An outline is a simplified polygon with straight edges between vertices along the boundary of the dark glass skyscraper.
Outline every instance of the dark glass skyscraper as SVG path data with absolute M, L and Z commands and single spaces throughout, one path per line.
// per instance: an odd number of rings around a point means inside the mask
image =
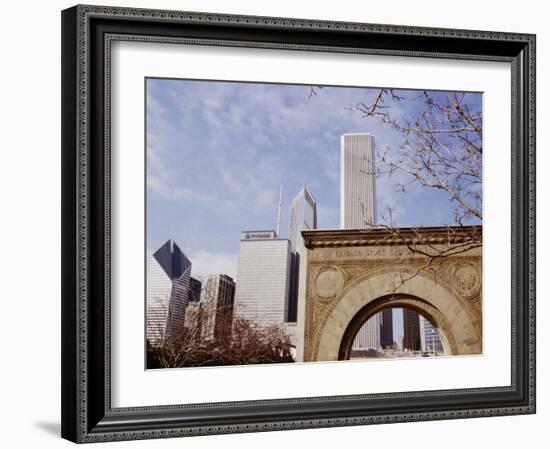
M 196 302 L 200 301 L 201 297 L 202 282 L 199 280 L 193 277 L 190 278 L 190 283 L 188 295 L 188 301 L 192 302 Z
M 393 336 L 393 309 L 387 309 L 381 312 L 382 316 L 381 323 L 381 345 L 382 349 L 392 349 L 394 341 Z
M 168 240 L 149 258 L 147 269 L 147 338 L 152 344 L 156 344 L 164 338 L 176 338 L 183 332 L 186 307 L 188 303 L 191 268 L 192 264 L 174 241 Z
M 411 351 L 419 351 L 421 348 L 420 330 L 419 315 L 417 312 L 411 309 L 403 309 L 403 326 L 404 330 L 403 345 L 403 349 Z

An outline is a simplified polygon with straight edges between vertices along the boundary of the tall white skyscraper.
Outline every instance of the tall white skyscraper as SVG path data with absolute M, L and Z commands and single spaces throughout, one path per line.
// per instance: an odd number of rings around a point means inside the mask
M 340 183 L 340 229 L 353 229 L 364 228 L 375 224 L 376 213 L 375 200 L 374 151 L 373 136 L 369 133 L 349 133 L 341 136 Z M 380 349 L 380 318 L 377 314 L 366 322 L 358 332 L 352 349 Z
M 373 141 L 373 136 L 368 133 L 353 133 L 341 135 L 340 187 L 340 229 L 353 229 L 364 228 L 375 223 L 376 214 L 375 201 L 375 187 Z
M 304 181 L 304 187 L 297 193 L 292 202 L 289 211 L 289 238 L 291 245 L 291 251 L 300 252 L 302 247 L 301 230 L 317 229 L 317 217 L 316 202 Z
M 380 352 L 382 348 L 381 343 L 381 328 L 382 322 L 381 313 L 377 313 L 365 322 L 356 335 L 352 346 L 352 350 L 364 350 L 373 349 Z
M 291 255 L 290 278 L 288 306 L 288 313 L 284 321 L 293 322 L 297 321 L 297 311 L 299 282 L 300 254 L 302 250 L 302 243 L 301 230 L 317 229 L 317 217 L 316 202 L 313 196 L 308 190 L 305 181 L 304 186 L 298 193 L 293 200 L 289 212 L 289 229 L 288 233 L 290 242 Z
M 278 239 L 276 231 L 249 231 L 241 233 L 240 247 L 237 274 L 237 282 L 235 294 L 235 305 L 234 314 L 235 318 L 245 318 L 260 326 L 268 326 L 274 324 L 282 324 L 288 314 L 288 301 L 290 266 L 290 241 L 286 239 Z
M 177 245 L 172 240 L 168 240 L 153 254 L 148 257 L 147 264 L 147 283 L 146 338 L 153 344 L 157 344 L 164 338 L 170 338 L 179 336 L 184 329 L 185 314 L 189 296 L 191 268 L 192 264 Z

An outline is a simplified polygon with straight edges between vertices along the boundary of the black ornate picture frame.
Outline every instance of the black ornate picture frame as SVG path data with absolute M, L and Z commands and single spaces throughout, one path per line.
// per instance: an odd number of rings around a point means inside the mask
M 535 35 L 525 34 L 322 21 L 78 5 L 62 12 L 62 437 L 75 442 L 111 441 L 241 432 L 247 432 L 535 413 Z M 249 48 L 368 54 L 505 62 L 510 64 L 512 77 L 511 93 L 512 185 L 511 386 L 502 387 L 317 397 L 127 408 L 114 408 L 111 404 L 111 272 L 110 268 L 111 232 L 110 73 L 111 43 L 118 40 L 161 43 L 232 46 Z

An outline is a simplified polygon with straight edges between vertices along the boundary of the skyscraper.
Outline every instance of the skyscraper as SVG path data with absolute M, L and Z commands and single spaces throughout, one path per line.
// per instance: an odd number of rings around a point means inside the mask
M 369 318 L 360 329 L 356 335 L 352 346 L 352 350 L 364 350 L 373 349 L 377 351 L 381 350 L 380 328 L 381 326 L 381 313 L 377 313 Z
M 295 196 L 291 204 L 289 212 L 289 238 L 291 246 L 291 251 L 300 252 L 302 247 L 301 230 L 317 229 L 317 217 L 316 202 L 313 196 L 307 187 L 306 182 L 304 182 L 304 186 Z
M 230 335 L 233 316 L 233 312 L 235 293 L 235 283 L 232 278 L 224 274 L 218 274 L 216 275 L 208 275 L 204 280 L 204 301 L 202 331 L 203 337 L 208 340 L 218 340 Z
M 241 238 L 237 274 L 238 281 L 236 286 L 234 316 L 247 319 L 260 326 L 268 326 L 272 324 L 282 324 L 288 314 L 288 302 L 290 263 L 290 241 L 286 239 L 279 239 L 275 231 L 249 231 L 241 233 Z
M 293 199 L 289 212 L 289 229 L 288 233 L 290 242 L 291 257 L 290 268 L 290 279 L 288 305 L 288 312 L 285 320 L 289 322 L 295 322 L 297 319 L 297 311 L 299 282 L 300 254 L 302 250 L 302 245 L 301 230 L 317 229 L 317 217 L 316 202 L 313 196 L 308 190 L 305 181 L 304 186 Z
M 420 330 L 419 313 L 411 309 L 405 308 L 403 310 L 403 328 L 404 332 L 403 343 L 403 349 L 411 351 L 419 351 L 421 348 L 420 334 Z
M 393 332 L 393 309 L 386 309 L 381 312 L 381 345 L 382 349 L 391 349 L 394 343 Z
M 375 201 L 375 181 L 374 170 L 373 137 L 368 133 L 354 133 L 341 135 L 340 189 L 340 229 L 351 229 L 364 228 L 375 223 L 376 214 Z
M 187 304 L 185 312 L 184 326 L 189 333 L 187 335 L 188 340 L 196 343 L 202 341 L 203 310 L 203 303 L 198 301 L 192 301 Z
M 444 353 L 443 345 L 439 334 L 436 328 L 432 324 L 429 320 L 420 315 L 419 318 L 420 331 L 421 349 L 424 352 L 440 353 Z
M 375 224 L 375 182 L 374 169 L 373 138 L 370 133 L 349 133 L 341 136 L 340 160 L 340 229 L 353 229 L 364 228 Z M 368 345 L 372 349 L 380 349 L 380 318 L 378 314 L 372 319 L 368 320 L 357 333 L 354 349 L 369 349 L 364 346 Z
M 188 296 L 188 301 L 192 302 L 196 302 L 200 301 L 201 297 L 202 283 L 201 281 L 193 277 L 190 277 L 190 282 Z
M 157 344 L 164 338 L 172 338 L 181 335 L 184 327 L 185 312 L 188 301 L 191 269 L 192 264 L 174 241 L 168 240 L 152 255 L 148 257 L 147 266 L 147 301 L 146 324 L 146 337 L 153 344 Z

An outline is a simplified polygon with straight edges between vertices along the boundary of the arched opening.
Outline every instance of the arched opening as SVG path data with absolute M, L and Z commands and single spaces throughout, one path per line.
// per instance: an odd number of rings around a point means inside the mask
M 420 313 L 436 326 L 443 343 L 446 355 L 470 355 L 482 353 L 481 325 L 481 315 L 472 302 L 462 297 L 444 281 L 438 282 L 426 275 L 420 274 L 413 277 L 396 290 L 392 287 L 400 276 L 400 272 L 389 269 L 364 276 L 344 286 L 340 295 L 325 306 L 324 313 L 318 300 L 316 308 L 310 306 L 309 316 L 306 308 L 306 315 L 311 321 L 305 321 L 304 361 L 332 361 L 349 359 L 353 339 L 361 326 L 369 317 L 384 309 L 393 307 L 410 308 Z
M 365 321 L 359 329 L 354 338 L 350 352 L 350 359 L 373 358 L 428 357 L 445 355 L 445 349 L 436 324 L 432 322 L 422 314 L 410 308 L 403 308 L 391 307 L 378 312 Z
M 455 352 L 454 344 L 444 332 L 447 323 L 438 323 L 435 317 L 438 313 L 427 304 L 418 298 L 407 295 L 388 295 L 371 302 L 361 309 L 351 320 L 344 333 L 340 346 L 338 360 L 345 360 L 363 358 L 376 358 L 423 357 L 451 355 Z

